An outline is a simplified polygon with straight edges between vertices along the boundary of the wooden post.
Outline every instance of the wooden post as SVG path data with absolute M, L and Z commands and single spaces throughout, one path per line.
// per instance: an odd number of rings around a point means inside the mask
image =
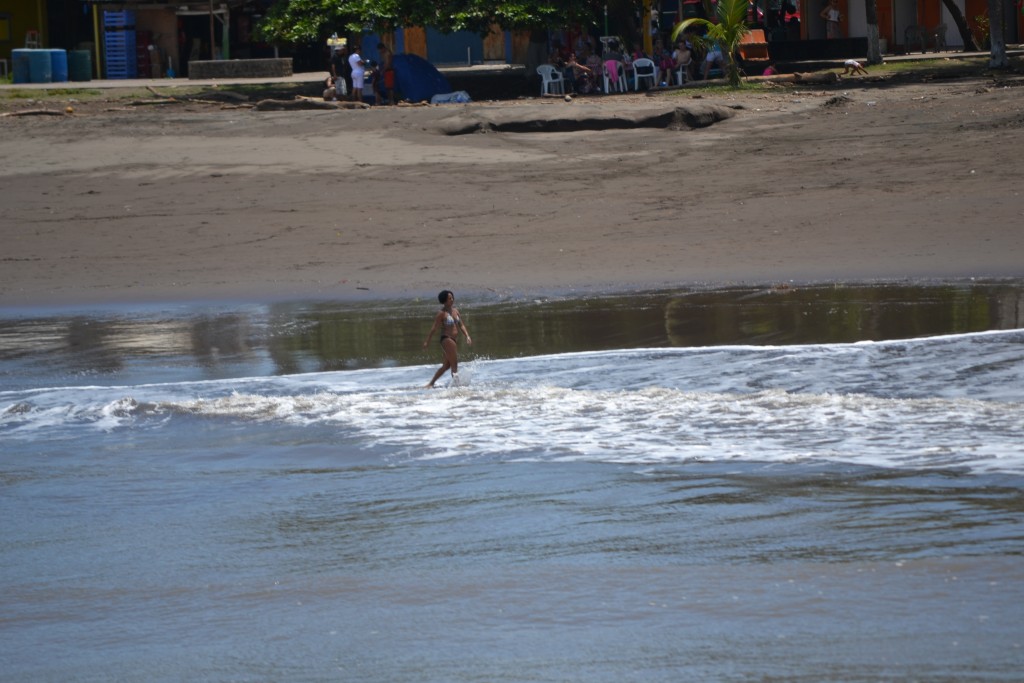
M 215 43 L 215 28 L 214 11 L 213 0 L 209 0 L 209 15 L 210 37 L 210 60 L 216 60 Z

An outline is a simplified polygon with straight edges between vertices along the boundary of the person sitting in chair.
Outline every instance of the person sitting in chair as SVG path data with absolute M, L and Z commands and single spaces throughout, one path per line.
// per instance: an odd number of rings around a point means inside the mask
M 595 85 L 595 75 L 592 69 L 578 62 L 574 53 L 570 53 L 565 70 L 566 77 L 575 94 L 588 94 L 594 91 Z
M 676 50 L 672 54 L 673 65 L 672 72 L 677 74 L 681 67 L 684 71 L 683 77 L 677 85 L 682 85 L 684 80 L 688 80 L 690 76 L 690 71 L 692 60 L 692 52 L 686 42 L 687 41 L 681 39 L 677 44 Z

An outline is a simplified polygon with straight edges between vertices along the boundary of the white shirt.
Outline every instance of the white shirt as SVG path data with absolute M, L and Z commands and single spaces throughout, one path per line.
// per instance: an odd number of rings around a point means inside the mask
M 365 72 L 365 68 L 362 63 L 362 59 L 358 53 L 354 52 L 349 57 L 349 63 L 352 68 L 353 76 L 356 77 L 362 77 Z

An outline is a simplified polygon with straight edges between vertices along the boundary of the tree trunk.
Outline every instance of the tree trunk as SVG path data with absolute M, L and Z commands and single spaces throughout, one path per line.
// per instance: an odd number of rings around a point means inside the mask
M 879 44 L 879 35 L 877 15 L 877 5 L 876 0 L 866 0 L 865 5 L 867 29 L 867 64 L 872 65 L 881 64 L 883 60 L 881 54 Z
M 943 4 L 949 12 L 954 22 L 963 41 L 964 51 L 977 51 L 977 46 L 962 12 L 952 0 L 942 0 Z
M 1009 63 L 1006 48 L 1003 21 L 1003 0 L 988 0 L 988 8 L 991 52 L 989 67 L 994 68 L 1005 69 L 1009 67 Z

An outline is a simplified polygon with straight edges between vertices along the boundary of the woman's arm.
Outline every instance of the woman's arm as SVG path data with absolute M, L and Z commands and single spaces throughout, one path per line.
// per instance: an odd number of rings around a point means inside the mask
M 462 321 L 461 316 L 458 316 L 459 324 L 462 330 L 466 337 L 467 343 L 472 346 L 472 340 L 467 328 L 464 322 Z
M 428 346 L 435 332 L 439 327 L 441 323 L 443 312 L 439 312 L 435 317 L 433 324 L 423 345 L 424 349 Z

